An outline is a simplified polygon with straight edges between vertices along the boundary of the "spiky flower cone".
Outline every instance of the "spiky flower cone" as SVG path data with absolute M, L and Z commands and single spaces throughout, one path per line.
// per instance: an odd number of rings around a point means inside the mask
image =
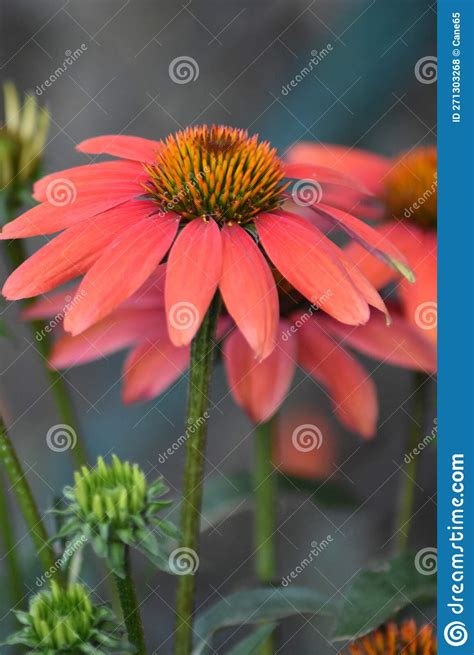
M 168 570 L 167 542 L 168 538 L 178 538 L 178 533 L 174 525 L 158 516 L 159 512 L 170 505 L 171 501 L 160 499 L 168 490 L 161 478 L 148 485 L 144 473 L 137 464 L 131 464 L 127 461 L 123 462 L 113 454 L 111 464 L 106 464 L 103 458 L 99 457 L 96 467 L 89 469 L 85 467 L 75 474 L 75 486 L 65 488 L 64 493 L 68 505 L 65 510 L 58 512 L 67 518 L 58 535 L 57 539 L 67 537 L 73 542 L 84 537 L 89 540 L 97 555 L 106 558 L 110 569 L 120 577 L 125 578 L 125 551 L 127 546 L 137 549 L 147 556 L 159 569 Z
M 64 590 L 52 581 L 50 590 L 40 592 L 31 599 L 28 612 L 15 611 L 15 615 L 23 627 L 6 641 L 6 645 L 22 645 L 27 646 L 31 655 L 60 655 L 71 654 L 104 655 L 108 653 L 132 653 L 135 649 L 123 638 L 121 629 L 111 609 L 106 606 L 96 606 L 92 603 L 89 593 L 82 585 L 75 584 Z
M 391 622 L 377 630 L 361 638 L 349 645 L 345 655 L 437 655 L 437 640 L 433 633 L 433 625 L 426 624 L 418 628 L 415 621 L 411 619 L 398 624 Z

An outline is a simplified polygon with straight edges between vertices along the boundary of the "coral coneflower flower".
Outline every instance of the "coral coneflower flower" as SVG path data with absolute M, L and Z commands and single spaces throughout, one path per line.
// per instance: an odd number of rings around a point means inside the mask
M 418 629 L 415 620 L 407 620 L 398 625 L 394 622 L 390 622 L 372 633 L 357 640 L 349 645 L 346 653 L 352 655 L 437 655 L 437 640 L 433 632 L 433 625 L 425 624 Z
M 401 281 L 398 290 L 406 318 L 415 325 L 436 345 L 437 303 L 437 159 L 435 146 L 419 147 L 394 159 L 382 157 L 374 153 L 332 145 L 320 145 L 301 143 L 290 150 L 289 159 L 294 165 L 303 163 L 327 166 L 351 175 L 365 185 L 385 206 L 385 221 L 378 229 L 381 235 L 389 239 L 405 254 L 416 276 L 416 283 L 412 285 Z M 379 289 L 394 279 L 392 273 L 373 258 L 367 256 L 357 244 L 351 244 L 347 250 L 364 275 Z M 352 196 L 350 200 L 355 207 L 358 201 Z
M 8 279 L 2 292 L 9 299 L 31 297 L 48 291 L 77 276 L 84 275 L 75 300 L 65 312 L 64 328 L 76 336 L 102 319 L 133 295 L 148 279 L 166 257 L 165 307 L 170 339 L 175 346 L 188 346 L 199 327 L 218 288 L 228 311 L 258 359 L 266 358 L 275 346 L 278 323 L 278 294 L 268 259 L 294 288 L 311 301 L 329 288 L 333 291 L 323 310 L 344 324 L 359 325 L 369 321 L 369 305 L 383 306 L 378 295 L 335 246 L 316 226 L 285 208 L 287 179 L 301 179 L 337 190 L 350 188 L 360 198 L 365 196 L 358 186 L 342 175 L 322 167 L 283 164 L 269 144 L 249 136 L 245 131 L 223 126 L 199 126 L 175 133 L 162 142 L 123 136 L 108 136 L 89 139 L 78 146 L 80 152 L 118 156 L 119 161 L 90 164 L 48 175 L 35 185 L 35 198 L 42 203 L 3 228 L 2 238 L 7 240 L 64 231 L 25 262 Z M 378 257 L 411 277 L 403 256 L 390 242 L 356 218 L 325 205 L 333 220 Z
M 298 364 L 324 389 L 333 404 L 335 413 L 347 428 L 367 438 L 374 435 L 377 417 L 377 402 L 375 385 L 367 371 L 348 350 L 348 346 L 380 361 L 411 369 L 432 372 L 436 369 L 436 350 L 395 308 L 391 309 L 392 324 L 387 328 L 382 312 L 373 315 L 365 326 L 346 326 L 328 316 L 322 315 L 314 305 L 309 306 L 298 292 L 284 293 L 280 284 L 280 317 L 278 323 L 278 341 L 272 353 L 262 361 L 256 360 L 252 349 L 240 331 L 234 328 L 228 316 L 222 316 L 217 337 L 223 340 L 223 358 L 231 392 L 236 402 L 255 423 L 268 420 L 277 410 L 287 395 Z M 112 313 L 78 336 L 64 335 L 55 343 L 50 362 L 56 368 L 66 368 L 87 362 L 125 348 L 132 348 L 125 363 L 123 400 L 128 403 L 152 399 L 169 387 L 189 366 L 189 347 L 175 347 L 168 336 L 165 323 L 166 315 L 164 292 L 165 266 L 161 266 L 149 282 Z M 26 318 L 62 317 L 72 299 L 64 291 L 39 300 L 24 313 Z

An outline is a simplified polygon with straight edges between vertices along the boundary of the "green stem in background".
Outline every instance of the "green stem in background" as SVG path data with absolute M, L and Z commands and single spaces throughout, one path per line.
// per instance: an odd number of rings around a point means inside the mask
M 217 321 L 220 308 L 220 298 L 217 293 L 192 343 L 188 393 L 187 425 L 195 428 L 193 432 L 187 439 L 181 519 L 182 547 L 196 564 L 199 544 L 199 534 L 202 499 L 202 490 L 209 401 L 209 389 L 212 369 Z M 195 600 L 195 579 L 194 570 L 189 574 L 179 576 L 176 607 L 175 655 L 189 655 L 192 649 L 193 629 L 192 623 Z
M 13 524 L 11 519 L 13 514 L 9 506 L 8 498 L 5 481 L 3 475 L 0 475 L 0 532 L 3 539 L 3 545 L 5 556 L 7 563 L 8 587 L 12 600 L 13 606 L 17 608 L 20 604 L 23 597 L 23 591 L 21 571 L 17 556 Z
M 56 559 L 53 548 L 48 540 L 48 536 L 40 515 L 31 490 L 20 462 L 5 428 L 3 421 L 0 418 L 0 461 L 3 463 L 13 491 L 16 497 L 40 560 L 45 571 L 53 567 Z
M 87 464 L 87 452 L 85 447 L 75 426 L 77 424 L 64 380 L 59 371 L 51 369 L 47 366 L 47 362 L 50 351 L 50 341 L 48 333 L 45 332 L 43 323 L 37 321 L 30 322 L 32 334 L 46 372 L 50 385 L 51 390 L 54 396 L 61 422 L 68 426 L 73 430 L 76 437 L 72 455 L 77 467 Z M 12 270 L 14 270 L 24 262 L 27 256 L 22 243 L 19 239 L 6 244 L 6 251 L 10 260 Z M 27 300 L 23 302 L 25 306 L 31 301 Z
M 275 535 L 277 496 L 277 481 L 272 463 L 272 428 L 274 423 L 273 419 L 257 426 L 255 432 L 255 460 L 254 477 L 255 521 L 254 525 L 255 555 L 254 553 L 256 571 L 259 582 L 265 585 L 269 585 L 274 581 L 276 574 L 276 548 Z M 272 655 L 274 651 L 274 634 L 268 636 L 262 644 L 259 650 L 260 655 Z
M 409 459 L 404 461 L 404 468 L 401 478 L 400 499 L 398 512 L 396 520 L 396 528 L 395 547 L 397 551 L 407 550 L 411 523 L 413 517 L 419 454 L 413 452 L 426 435 L 424 435 L 426 412 L 429 406 L 429 375 L 418 371 L 415 376 L 413 409 L 412 414 L 413 425 L 407 440 L 405 456 Z
M 130 550 L 126 546 L 125 557 L 125 567 L 126 575 L 124 579 L 114 575 L 128 636 L 129 642 L 136 648 L 135 655 L 146 655 L 146 648 L 144 632 L 135 587 L 133 582 L 131 569 Z

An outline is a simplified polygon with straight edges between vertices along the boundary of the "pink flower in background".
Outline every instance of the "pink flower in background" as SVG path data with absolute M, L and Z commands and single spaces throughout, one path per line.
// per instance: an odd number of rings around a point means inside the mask
M 417 147 L 396 158 L 388 158 L 360 149 L 328 144 L 299 143 L 288 152 L 288 159 L 294 165 L 316 165 L 327 166 L 356 178 L 382 202 L 385 208 L 385 221 L 377 228 L 382 238 L 387 238 L 403 252 L 416 276 L 416 282 L 408 285 L 404 279 L 398 282 L 397 289 L 406 319 L 414 325 L 436 345 L 437 307 L 437 181 L 436 169 L 437 160 L 435 147 Z M 357 243 L 351 243 L 346 251 L 367 279 L 379 290 L 399 277 L 373 257 L 368 257 Z M 367 205 L 361 205 L 353 194 L 346 202 L 352 202 L 352 211 L 376 219 L 378 215 L 374 208 L 367 210 Z
M 303 298 L 293 290 L 291 298 L 281 292 L 280 305 L 285 315 L 279 319 L 277 344 L 270 355 L 262 361 L 257 360 L 251 347 L 229 316 L 222 316 L 218 329 L 229 386 L 235 401 L 255 423 L 268 420 L 279 408 L 289 392 L 298 365 L 327 393 L 340 421 L 349 429 L 367 438 L 375 434 L 378 409 L 375 385 L 370 375 L 348 349 L 354 349 L 379 361 L 411 369 L 432 372 L 436 369 L 436 350 L 394 307 L 391 313 L 392 323 L 388 328 L 382 313 L 375 314 L 365 326 L 345 326 L 311 306 L 298 306 Z M 130 348 L 124 367 L 124 402 L 129 403 L 152 399 L 160 394 L 182 375 L 189 365 L 189 347 L 175 347 L 167 333 L 165 315 L 165 266 L 161 266 L 147 284 L 113 312 L 77 336 L 63 334 L 55 344 L 50 363 L 57 368 L 66 368 L 91 361 L 119 350 Z M 65 307 L 74 295 L 63 291 L 38 301 L 25 312 L 28 318 L 46 318 L 63 315 Z

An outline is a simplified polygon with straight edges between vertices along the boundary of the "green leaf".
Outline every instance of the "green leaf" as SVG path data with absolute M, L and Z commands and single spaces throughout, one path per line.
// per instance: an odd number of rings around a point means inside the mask
M 257 652 L 258 648 L 273 631 L 277 627 L 278 623 L 268 623 L 258 628 L 240 642 L 226 654 L 229 655 L 252 655 Z
M 319 614 L 327 616 L 334 613 L 335 607 L 330 604 L 327 597 L 314 590 L 304 587 L 292 586 L 275 588 L 256 588 L 237 592 L 230 595 L 218 602 L 198 617 L 195 626 L 195 641 L 192 655 L 201 655 L 210 644 L 214 633 L 218 630 L 228 627 L 247 624 L 257 624 L 274 621 L 278 619 L 301 614 Z
M 374 630 L 400 610 L 413 603 L 429 602 L 436 600 L 436 575 L 424 575 L 418 572 L 414 563 L 414 555 L 410 553 L 403 553 L 375 567 L 359 572 L 354 579 L 349 591 L 344 593 L 345 599 L 338 611 L 336 625 L 333 637 L 334 641 L 357 638 Z

